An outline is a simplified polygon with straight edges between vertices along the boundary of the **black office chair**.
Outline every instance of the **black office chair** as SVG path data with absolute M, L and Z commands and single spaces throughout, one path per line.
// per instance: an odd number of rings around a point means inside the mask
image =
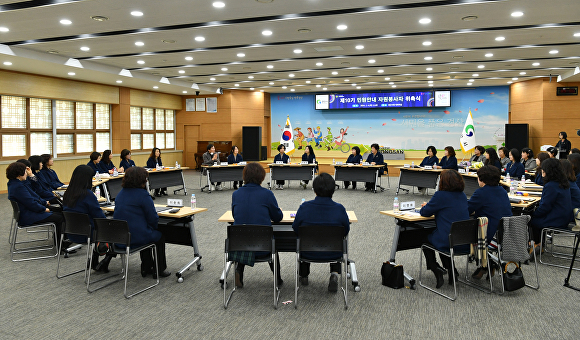
M 87 271 L 90 270 L 90 262 L 88 262 L 90 258 L 91 242 L 91 228 L 90 219 L 87 214 L 65 211 L 63 211 L 63 214 L 65 222 L 65 229 L 61 235 L 58 249 L 56 277 L 59 279 L 65 277 L 84 271 L 85 273 L 85 283 L 87 279 Z M 63 275 L 59 275 L 60 267 L 62 245 L 65 234 L 69 235 L 71 234 L 86 237 L 87 252 L 83 264 L 83 268 Z
M 139 294 L 156 286 L 159 284 L 159 277 L 158 275 L 155 283 L 131 294 L 127 294 L 128 269 L 129 265 L 129 257 L 149 248 L 153 253 L 153 258 L 157 259 L 157 252 L 155 244 L 151 243 L 134 248 L 131 248 L 131 235 L 129 231 L 129 227 L 127 221 L 121 220 L 101 218 L 94 219 L 95 227 L 95 239 L 93 244 L 93 248 L 100 242 L 112 245 L 112 250 L 110 253 L 120 255 L 123 265 L 120 273 L 108 276 L 97 281 L 92 281 L 95 283 L 121 274 L 121 278 L 107 283 L 94 289 L 90 289 L 91 281 L 91 272 L 89 271 L 87 279 L 87 291 L 92 292 L 124 279 L 124 296 L 128 299 L 135 295 Z M 155 272 L 158 272 L 158 261 L 155 260 Z M 123 244 L 127 246 L 124 249 L 116 244 Z M 90 261 L 92 262 L 93 251 L 90 252 Z
M 424 244 L 421 246 L 421 254 L 425 247 L 438 253 L 451 258 L 451 269 L 448 269 L 448 275 L 453 275 L 455 271 L 454 256 L 466 256 L 466 269 L 465 280 L 458 279 L 459 282 L 466 284 L 483 291 L 490 293 L 493 291 L 493 284 L 491 279 L 489 281 L 490 287 L 489 291 L 483 289 L 478 285 L 475 284 L 468 279 L 469 251 L 465 253 L 455 253 L 454 247 L 463 245 L 476 244 L 478 243 L 478 235 L 479 221 L 476 219 L 469 219 L 471 220 L 460 221 L 452 223 L 449 237 L 450 251 L 448 252 L 441 251 L 429 244 Z M 423 284 L 421 280 L 422 278 L 422 253 L 420 256 L 420 265 L 419 282 L 420 286 L 428 290 L 453 301 L 457 300 L 457 285 L 455 280 L 453 280 L 454 293 L 454 297 L 449 296 Z M 487 266 L 489 278 L 491 278 L 491 275 L 490 265 Z M 487 242 L 485 245 L 486 252 L 488 251 Z
M 224 260 L 224 280 L 223 284 L 224 302 L 224 308 L 227 309 L 230 300 L 233 294 L 236 290 L 236 286 L 234 281 L 232 292 L 227 297 L 227 282 L 228 270 L 229 252 L 268 252 L 271 254 L 264 257 L 255 259 L 255 262 L 268 262 L 273 263 L 274 272 L 273 277 L 274 309 L 278 308 L 279 292 L 277 284 L 278 270 L 276 260 L 277 253 L 275 247 L 275 241 L 273 237 L 273 228 L 269 226 L 241 225 L 231 225 L 227 227 L 227 237 L 225 241 Z
M 55 257 L 57 256 L 58 252 L 56 245 L 56 239 L 57 231 L 56 226 L 53 222 L 47 223 L 40 223 L 28 225 L 20 225 L 20 210 L 17 202 L 10 200 L 13 210 L 13 215 L 11 231 L 11 249 L 10 247 L 11 259 L 13 262 L 17 262 L 40 259 Z M 17 239 L 19 230 L 34 234 L 39 233 L 43 234 L 46 233 L 46 237 L 42 238 L 29 239 L 21 241 Z M 54 254 L 32 257 L 14 259 L 14 254 L 21 254 L 54 250 L 55 250 Z M 34 243 L 47 241 L 51 244 L 38 245 L 22 248 L 18 248 L 17 245 Z
M 580 236 L 580 234 L 571 229 L 576 226 L 575 221 L 567 225 L 568 229 L 549 227 L 542 229 L 541 238 L 543 241 L 544 254 L 540 251 L 539 260 L 540 263 L 546 265 L 560 268 L 569 269 L 571 265 L 567 264 L 560 264 L 556 262 L 548 261 L 548 254 L 553 259 L 559 259 L 567 261 L 571 261 L 573 254 L 574 244 Z M 558 239 L 565 238 L 572 238 L 572 241 L 565 241 L 561 243 L 557 243 Z M 580 271 L 580 268 L 572 266 L 572 270 Z M 562 252 L 566 250 L 569 252 Z
M 299 282 L 298 278 L 299 274 L 299 265 L 300 261 L 312 263 L 329 263 L 338 262 L 342 264 L 341 279 L 343 295 L 346 309 L 348 308 L 347 290 L 348 280 L 348 242 L 343 226 L 300 226 L 298 233 L 296 253 L 295 272 L 295 301 L 294 299 L 295 309 L 298 305 L 298 296 Z M 313 260 L 302 257 L 302 252 L 340 252 L 343 256 L 330 260 Z
M 386 162 L 383 167 L 384 172 L 381 176 L 379 173 L 379 179 L 380 181 L 378 186 L 377 184 L 377 188 L 378 188 L 382 191 L 386 190 L 385 189 L 382 185 L 382 177 L 387 177 L 388 184 L 388 188 L 390 191 L 390 180 L 388 168 L 388 164 Z

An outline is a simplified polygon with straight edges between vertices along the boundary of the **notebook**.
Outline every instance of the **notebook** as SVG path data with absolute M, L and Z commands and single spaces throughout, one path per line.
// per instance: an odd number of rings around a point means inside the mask
M 155 207 L 157 213 L 158 213 L 166 211 L 173 209 L 169 207 Z

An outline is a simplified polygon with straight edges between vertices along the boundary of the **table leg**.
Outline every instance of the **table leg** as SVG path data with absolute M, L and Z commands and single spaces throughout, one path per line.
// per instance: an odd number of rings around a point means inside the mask
M 272 176 L 273 168 L 270 168 L 269 176 L 270 178 L 269 185 L 269 189 L 272 190 Z
M 378 168 L 375 173 L 374 191 L 375 194 L 377 191 L 377 185 L 379 173 L 379 172 Z
M 183 282 L 183 273 L 195 264 L 197 263 L 197 267 L 198 271 L 204 270 L 202 265 L 201 260 L 202 256 L 199 254 L 199 250 L 197 242 L 196 234 L 193 220 L 194 220 L 195 215 L 192 215 L 190 221 L 188 222 L 188 226 L 190 230 L 191 239 L 194 252 L 194 259 L 176 273 L 177 278 L 179 283 Z
M 210 170 L 208 169 L 206 173 L 207 177 L 207 181 L 208 193 L 211 193 L 211 188 L 212 188 L 211 184 L 210 175 Z
M 182 190 L 184 191 L 184 195 L 187 195 L 187 191 L 186 189 L 185 182 L 183 174 L 183 172 L 184 171 L 180 170 L 181 171 L 182 183 L 182 188 L 180 189 L 174 190 L 174 194 L 179 191 Z
M 106 198 L 108 202 L 112 202 L 111 201 L 107 188 L 107 186 L 102 184 L 100 185 L 99 185 L 103 190 L 103 194 Z

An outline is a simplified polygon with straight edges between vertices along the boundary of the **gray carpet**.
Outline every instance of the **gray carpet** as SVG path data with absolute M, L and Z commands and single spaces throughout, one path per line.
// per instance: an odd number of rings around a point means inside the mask
M 161 338 L 168 339 L 204 338 L 209 339 L 285 339 L 289 338 L 326 339 L 348 338 L 449 339 L 480 339 L 505 337 L 511 339 L 579 339 L 580 333 L 575 313 L 580 301 L 580 293 L 562 286 L 566 270 L 540 265 L 540 290 L 523 289 L 506 295 L 488 294 L 460 284 L 458 288 L 459 300 L 452 302 L 421 288 L 395 290 L 381 285 L 380 269 L 382 262 L 388 260 L 394 228 L 394 219 L 379 214 L 380 210 L 392 209 L 396 179 L 391 180 L 392 190 L 374 194 L 360 190 L 338 190 L 333 198 L 357 214 L 359 222 L 352 225 L 350 237 L 350 257 L 355 260 L 362 292 L 355 293 L 349 284 L 349 310 L 344 310 L 341 293 L 332 294 L 327 291 L 328 265 L 313 265 L 309 285 L 299 291 L 300 306 L 296 311 L 292 303 L 273 309 L 270 270 L 265 263 L 246 269 L 244 288 L 235 293 L 228 309 L 222 307 L 222 292 L 218 280 L 222 269 L 225 225 L 217 221 L 218 217 L 230 208 L 232 189 L 208 194 L 199 191 L 199 172 L 185 171 L 189 193 L 196 193 L 198 206 L 210 209 L 195 218 L 198 241 L 205 269 L 201 271 L 191 270 L 185 273 L 185 282 L 177 283 L 174 276 L 163 279 L 158 287 L 127 300 L 123 296 L 122 284 L 118 283 L 91 294 L 85 290 L 82 274 L 58 280 L 55 276 L 56 259 L 16 263 L 10 261 L 8 239 L 11 210 L 6 194 L 0 196 L 0 214 L 4 217 L 0 223 L 0 303 L 1 307 L 0 338 L 5 339 Z M 312 189 L 302 190 L 294 180 L 289 188 L 274 192 L 282 209 L 296 210 L 302 198 L 309 200 L 315 198 Z M 281 301 L 293 300 L 294 253 L 281 253 L 282 276 L 285 281 L 281 291 Z M 193 257 L 193 249 L 181 246 L 167 245 L 168 269 L 174 273 Z M 397 262 L 403 264 L 407 272 L 418 277 L 419 250 L 409 250 L 397 254 Z M 138 255 L 130 261 L 130 288 L 151 282 L 151 278 L 141 278 Z M 64 266 L 79 265 L 84 250 L 64 260 Z M 414 200 L 418 204 L 430 197 L 402 193 L 400 201 Z M 120 260 L 114 258 L 109 269 L 120 270 Z M 527 280 L 532 280 L 531 266 L 525 266 L 524 273 Z M 580 274 L 574 274 L 571 282 L 580 286 Z M 430 272 L 424 280 L 431 285 L 435 281 Z M 451 294 L 452 288 L 445 283 L 443 289 Z M 458 267 L 463 268 L 465 261 L 457 260 Z

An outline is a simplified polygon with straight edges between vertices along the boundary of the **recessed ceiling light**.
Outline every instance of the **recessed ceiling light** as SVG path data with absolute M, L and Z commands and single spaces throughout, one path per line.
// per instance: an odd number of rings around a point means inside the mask
M 433 81 L 431 80 L 429 81 L 427 82 L 429 83 L 433 83 Z
M 183 74 L 185 73 L 185 70 L 179 70 L 178 73 Z
M 262 31 L 262 35 L 267 36 L 268 36 L 272 35 L 272 31 L 267 30 L 263 30 L 265 31 Z
M 225 3 L 224 3 L 220 1 L 213 2 L 213 7 L 220 8 L 221 8 L 225 7 Z
M 293 92 L 296 90 L 294 89 L 289 90 L 292 92 Z
M 0 27 L 0 32 L 9 32 L 9 29 L 6 27 Z
M 295 49 L 293 52 L 297 54 L 303 53 L 302 52 L 302 50 L 300 49 Z
M 512 81 L 508 81 L 507 84 L 512 84 L 513 82 Z
M 486 52 L 485 57 L 493 57 L 493 53 L 487 53 Z
M 252 75 L 248 76 L 248 79 L 254 79 L 254 76 L 250 76 Z
M 364 49 L 364 46 L 362 45 L 356 45 L 355 48 L 359 50 Z
M 383 79 L 386 80 L 387 80 L 387 81 L 391 79 L 390 77 L 386 77 L 386 78 Z
M 523 12 L 519 11 L 515 11 L 517 12 L 512 12 L 511 15 L 513 17 L 519 17 L 523 16 Z
M 432 60 L 433 58 L 429 56 L 425 57 L 424 56 L 424 60 Z
M 69 77 L 70 76 L 74 76 L 75 74 L 75 72 L 68 72 Z
M 430 75 L 426 77 L 429 79 L 434 78 L 432 77 L 434 76 Z
M 432 45 L 432 42 L 430 41 L 426 41 L 422 43 L 422 45 L 427 46 L 428 46 Z
M 224 67 L 220 69 L 222 70 L 220 71 L 228 71 L 228 68 Z
M 526 75 L 526 72 L 521 72 L 518 74 L 522 75 Z
M 475 73 L 476 74 L 472 74 L 472 77 L 479 77 L 479 74 Z
M 193 60 L 193 57 L 189 56 L 188 56 L 184 58 L 186 59 L 185 60 L 189 61 Z
M 153 89 L 158 89 L 160 87 L 156 86 L 153 86 Z
M 469 82 L 472 82 L 470 83 L 474 82 L 474 79 L 469 79 Z
M 485 68 L 485 66 L 483 65 L 478 65 L 478 68 L 481 69 Z
M 427 18 L 423 18 L 419 20 L 419 23 L 422 24 L 427 24 L 431 23 L 431 19 Z
M 337 28 L 339 30 L 346 30 L 348 27 L 346 25 L 342 24 L 340 25 L 338 25 Z
M 293 74 L 289 74 L 290 79 L 291 78 L 296 76 Z
M 145 64 L 145 61 L 141 60 L 138 60 L 137 63 L 140 64 Z
M 318 62 L 317 61 L 316 66 L 323 66 L 323 63 L 322 62 Z
M 91 49 L 88 47 L 84 46 L 80 48 L 80 50 L 84 51 L 88 51 Z
M 143 16 L 143 13 L 139 11 L 133 11 L 130 13 L 132 16 L 136 16 L 138 17 Z
M 517 79 L 519 78 L 515 77 L 511 79 L 514 81 L 519 80 Z
M 96 21 L 103 22 L 109 20 L 109 18 L 104 16 L 91 16 L 91 20 L 92 19 Z
M 470 82 L 467 83 L 468 87 L 469 86 L 473 84 Z
M 380 69 L 376 72 L 380 73 L 384 73 L 384 70 L 382 69 Z
M 72 24 L 72 21 L 67 19 L 64 19 L 60 20 L 60 23 L 64 25 L 68 25 Z
M 183 94 L 187 94 L 187 91 L 182 91 Z
M 361 89 L 361 86 L 358 86 L 355 88 L 360 89 Z
M 234 84 L 234 86 L 239 87 L 239 84 Z
M 276 83 L 272 82 L 269 82 L 269 85 L 274 85 Z
M 7 61 L 3 63 L 3 64 L 7 66 L 11 66 L 12 64 L 12 62 Z
M 215 81 L 216 79 L 217 78 L 212 78 L 214 77 L 210 78 L 210 81 Z
M 432 83 L 428 84 L 428 86 L 435 86 L 433 85 L 435 84 Z
M 333 71 L 332 74 L 332 75 L 336 75 L 339 73 L 337 71 Z
M 274 68 L 274 66 L 272 65 L 267 65 L 267 68 L 270 69 Z
M 117 80 L 116 83 L 120 83 L 118 84 L 122 83 L 122 80 Z
M 355 83 L 352 84 L 350 85 L 354 87 L 357 86 L 357 84 L 353 84 Z
M 556 54 L 560 52 L 557 50 L 552 50 L 548 52 L 551 54 Z
M 370 59 L 369 61 L 368 59 L 368 63 L 373 64 L 377 61 L 373 59 Z
M 252 87 L 249 89 L 253 91 L 255 89 Z
M 396 85 L 392 85 L 392 88 L 396 88 L 397 86 Z
M 393 82 L 389 82 L 389 85 L 393 85 L 395 83 Z
M 540 66 L 540 63 L 538 62 L 536 62 L 531 65 L 533 66 Z
M 347 82 L 351 81 L 348 79 L 343 80 L 346 82 Z
M 243 53 L 239 53 L 238 52 L 237 57 L 245 57 L 245 54 Z
M 505 39 L 505 37 L 501 36 L 499 36 L 494 39 L 497 41 L 504 41 Z
M 282 86 L 282 89 L 287 89 L 287 86 Z
M 195 40 L 196 41 L 200 42 L 205 41 L 205 38 L 202 36 L 198 36 L 194 38 Z
M 134 45 L 139 46 L 144 46 L 144 42 L 140 41 L 138 41 L 134 43 L 136 44 Z
M 326 87 L 322 89 L 325 91 L 328 89 Z
M 434 69 L 430 67 L 429 67 L 425 69 L 428 71 L 432 71 Z
M 317 84 L 316 87 L 319 88 L 322 86 L 319 84 Z
M 309 84 L 312 82 L 309 80 L 307 80 L 306 83 Z

